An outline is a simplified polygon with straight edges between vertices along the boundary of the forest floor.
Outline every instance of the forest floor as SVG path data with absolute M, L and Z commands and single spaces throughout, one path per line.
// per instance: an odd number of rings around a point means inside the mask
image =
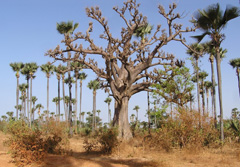
M 105 155 L 98 153 L 86 153 L 83 147 L 83 139 L 78 137 L 73 137 L 70 141 L 70 146 L 72 150 L 71 155 L 55 155 L 49 154 L 43 164 L 33 164 L 29 166 L 34 167 L 240 167 L 240 147 L 224 146 L 223 148 L 213 149 L 204 149 L 198 150 L 194 149 L 188 150 L 173 150 L 169 152 L 163 151 L 147 151 L 137 147 L 131 147 L 121 148 L 122 150 L 110 155 Z M 0 167 L 16 167 L 11 161 L 11 157 L 3 143 L 7 136 L 0 131 Z

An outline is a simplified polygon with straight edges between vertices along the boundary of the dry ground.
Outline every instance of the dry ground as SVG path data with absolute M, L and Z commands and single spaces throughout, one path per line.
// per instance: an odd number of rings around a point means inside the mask
M 131 146 L 122 147 L 116 150 L 115 153 L 110 156 L 102 155 L 99 153 L 92 153 L 86 154 L 83 148 L 83 140 L 75 137 L 70 140 L 70 143 L 72 151 L 72 155 L 68 156 L 54 155 L 48 155 L 45 162 L 42 164 L 34 164 L 30 167 L 240 167 L 240 147 L 225 146 L 223 149 L 216 149 L 194 150 L 174 150 L 170 152 L 160 151 L 147 151 L 140 147 L 129 147 Z M 16 167 L 11 161 L 11 156 L 7 152 L 7 148 L 3 146 L 3 142 L 7 136 L 0 132 L 0 167 Z

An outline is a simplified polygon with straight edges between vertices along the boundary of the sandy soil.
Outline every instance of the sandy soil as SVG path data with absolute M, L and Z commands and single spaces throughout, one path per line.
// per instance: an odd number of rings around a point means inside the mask
M 34 167 L 240 167 L 240 147 L 231 147 L 227 146 L 222 149 L 200 150 L 174 150 L 170 152 L 160 151 L 152 151 L 150 152 L 136 147 L 131 148 L 129 147 L 123 148 L 114 154 L 110 156 L 102 155 L 98 153 L 94 153 L 88 154 L 84 151 L 83 146 L 83 140 L 78 138 L 74 138 L 70 140 L 72 152 L 71 156 L 52 155 L 48 155 L 44 163 L 42 164 L 33 164 L 29 166 Z M 3 141 L 7 138 L 4 134 L 0 132 L 0 167 L 16 167 L 11 161 L 11 156 L 7 152 L 7 148 L 3 145 Z

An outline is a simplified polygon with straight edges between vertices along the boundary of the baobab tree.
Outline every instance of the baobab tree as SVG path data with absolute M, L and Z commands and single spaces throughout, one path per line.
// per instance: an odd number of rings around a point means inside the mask
M 107 42 L 106 47 L 100 46 L 94 42 L 92 35 L 94 31 L 93 23 L 91 21 L 86 32 L 87 33 L 79 32 L 74 35 L 67 33 L 63 34 L 65 38 L 61 41 L 65 44 L 66 49 L 61 49 L 59 45 L 54 50 L 50 50 L 45 54 L 57 60 L 68 61 L 77 61 L 85 65 L 94 72 L 96 73 L 102 84 L 102 88 L 110 88 L 111 94 L 115 100 L 115 109 L 113 121 L 114 126 L 118 127 L 120 138 L 127 139 L 131 138 L 132 134 L 130 129 L 128 117 L 128 106 L 129 100 L 133 95 L 142 91 L 153 91 L 150 87 L 153 83 L 160 79 L 165 77 L 166 71 L 171 72 L 169 66 L 174 66 L 174 56 L 160 51 L 160 49 L 171 41 L 175 40 L 185 44 L 184 33 L 195 30 L 195 28 L 185 28 L 180 24 L 175 23 L 176 20 L 180 18 L 180 14 L 173 13 L 176 6 L 175 2 L 169 6 L 169 10 L 165 11 L 164 7 L 160 5 L 158 7 L 160 15 L 164 17 L 167 21 L 168 26 L 168 30 L 161 29 L 161 25 L 156 26 L 156 27 L 149 36 L 149 38 L 145 37 L 144 43 L 140 41 L 134 40 L 135 30 L 148 23 L 147 17 L 143 16 L 138 9 L 140 4 L 137 3 L 136 0 L 130 0 L 125 2 L 122 8 L 114 7 L 113 9 L 120 17 L 125 25 L 121 28 L 120 36 L 114 37 L 111 32 L 108 24 L 99 7 L 86 8 L 87 16 L 96 21 L 103 29 L 103 34 L 100 35 L 100 39 Z M 165 73 L 163 74 L 153 67 L 157 67 L 161 66 L 165 69 Z M 93 58 L 98 58 L 98 62 L 102 60 L 101 68 Z M 69 55 L 70 52 L 75 54 Z M 149 72 L 145 72 L 148 68 Z M 148 80 L 143 80 L 148 77 Z M 84 45 L 80 42 L 83 41 Z

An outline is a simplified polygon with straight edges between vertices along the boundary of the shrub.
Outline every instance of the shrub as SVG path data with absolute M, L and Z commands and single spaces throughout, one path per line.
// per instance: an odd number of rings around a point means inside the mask
M 18 120 L 20 121 L 14 121 L 9 123 L 7 132 L 10 134 L 10 137 L 6 143 L 8 144 L 10 151 L 11 154 L 17 166 L 24 166 L 25 164 L 29 164 L 33 162 L 36 162 L 43 161 L 47 153 L 55 153 L 55 152 L 59 153 L 61 149 L 62 136 L 60 136 L 64 133 L 60 133 L 60 130 L 55 132 L 53 127 L 49 126 L 48 131 L 44 131 L 43 129 L 39 129 L 38 127 L 30 128 L 24 121 Z M 47 124 L 50 125 L 52 124 Z
M 181 109 L 183 110 L 178 111 L 175 118 L 171 119 L 171 118 L 165 121 L 160 129 L 158 129 L 156 133 L 152 133 L 152 135 L 150 139 L 148 139 L 147 143 L 151 146 L 157 148 L 161 148 L 167 151 L 170 151 L 173 147 L 197 149 L 200 147 L 205 146 L 209 146 L 207 147 L 214 146 L 220 144 L 219 139 L 219 135 L 218 131 L 214 128 L 212 119 L 211 118 L 207 116 L 203 116 L 200 118 L 198 113 L 195 111 L 190 112 L 190 111 L 185 110 Z M 199 126 L 199 121 L 201 118 L 201 123 Z
M 105 153 L 112 153 L 113 149 L 118 145 L 118 141 L 117 136 L 118 136 L 118 132 L 116 128 L 111 128 L 111 129 L 104 131 L 103 130 L 102 136 L 101 134 L 99 138 L 99 142 L 101 145 L 101 151 L 103 151 Z

